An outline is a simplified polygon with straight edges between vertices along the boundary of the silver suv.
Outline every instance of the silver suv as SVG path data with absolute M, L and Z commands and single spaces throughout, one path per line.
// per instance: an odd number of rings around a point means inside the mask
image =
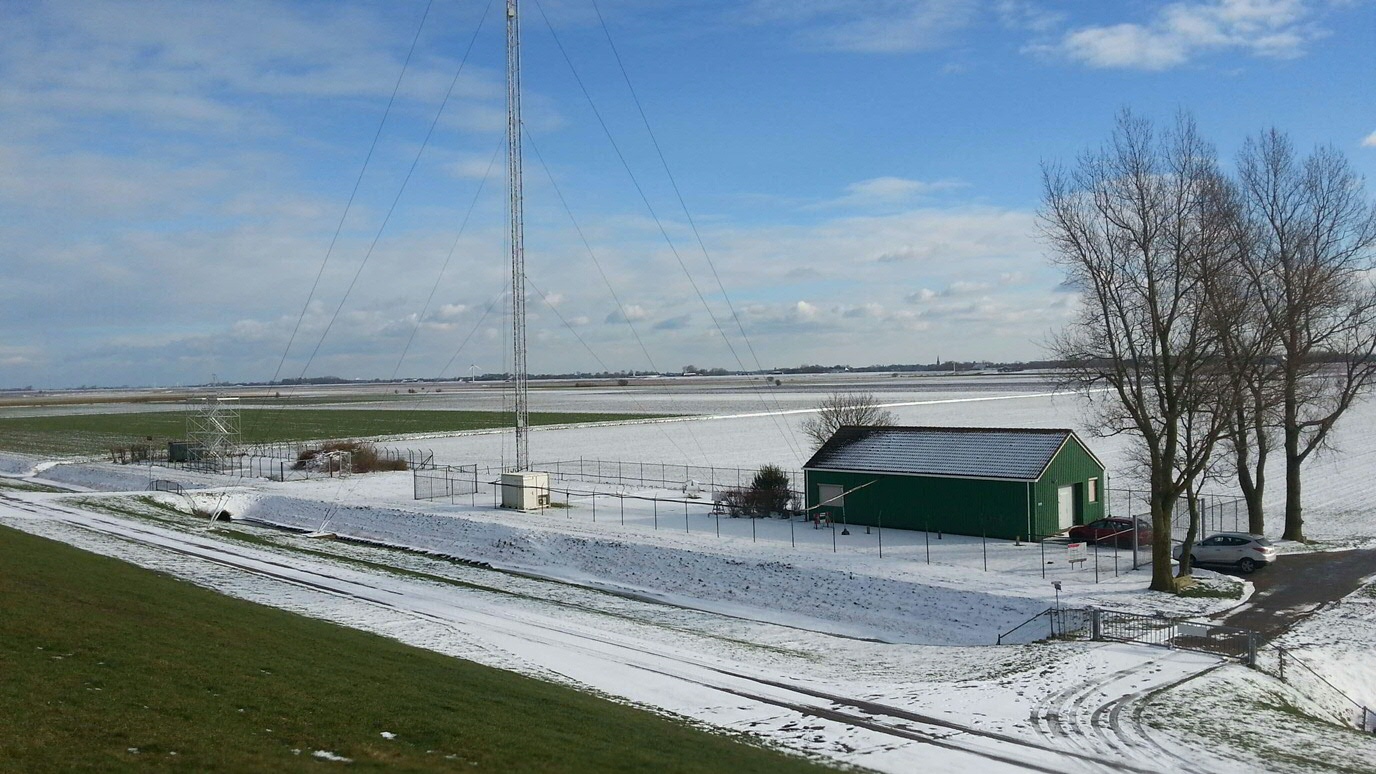
M 1236 567 L 1244 572 L 1251 572 L 1262 566 L 1274 562 L 1278 554 L 1277 548 L 1264 536 L 1235 532 L 1226 532 L 1212 535 L 1196 543 L 1192 548 L 1191 555 L 1193 564 L 1229 565 Z M 1182 557 L 1183 544 L 1175 547 L 1173 556 L 1178 560 Z

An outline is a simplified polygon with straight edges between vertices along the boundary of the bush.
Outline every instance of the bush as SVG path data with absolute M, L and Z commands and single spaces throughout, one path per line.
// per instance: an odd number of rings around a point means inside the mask
M 304 469 L 319 470 L 323 472 L 336 472 L 340 470 L 341 457 L 334 452 L 348 452 L 351 460 L 350 472 L 355 473 L 406 470 L 408 466 L 407 460 L 381 455 L 371 443 L 349 441 L 324 443 L 319 449 L 304 449 L 298 456 L 294 469 Z

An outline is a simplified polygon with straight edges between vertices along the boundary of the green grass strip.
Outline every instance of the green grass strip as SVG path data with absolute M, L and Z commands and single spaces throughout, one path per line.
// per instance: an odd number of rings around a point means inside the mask
M 280 442 L 340 438 L 364 438 L 389 435 L 456 432 L 511 427 L 513 422 L 510 412 L 478 411 L 355 409 L 241 409 L 239 418 L 243 443 Z M 34 454 L 99 454 L 113 447 L 141 443 L 151 436 L 158 443 L 186 437 L 187 411 L 171 411 L 0 418 L 0 450 Z M 529 415 L 531 425 L 570 424 L 648 418 L 652 415 L 605 413 L 572 413 L 534 412 Z
M 30 772 L 85 770 L 316 771 L 327 762 L 311 758 L 318 749 L 352 759 L 351 769 L 400 771 L 587 772 L 757 772 L 825 770 L 819 765 L 566 688 L 400 644 L 389 639 L 221 595 L 159 574 L 0 526 L 0 597 L 5 603 L 0 646 L 0 768 Z

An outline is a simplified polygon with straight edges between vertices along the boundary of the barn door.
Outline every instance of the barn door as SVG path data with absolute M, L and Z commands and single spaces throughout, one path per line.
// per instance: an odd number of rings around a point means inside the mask
M 1065 530 L 1074 525 L 1074 507 L 1075 501 L 1073 485 L 1058 487 L 1058 530 Z

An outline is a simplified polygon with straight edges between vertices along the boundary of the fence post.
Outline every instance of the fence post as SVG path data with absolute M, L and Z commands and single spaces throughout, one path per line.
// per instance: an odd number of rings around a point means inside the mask
M 984 515 L 982 512 L 981 517 L 982 547 L 983 559 L 983 567 L 984 571 L 988 572 L 987 551 L 987 530 L 984 519 Z
M 624 526 L 624 493 L 618 492 L 618 496 L 620 503 L 620 513 L 621 525 Z
M 1044 580 L 1046 576 L 1045 543 L 1045 540 L 1040 538 L 1038 539 L 1041 555 L 1041 575 Z
M 756 542 L 756 523 L 754 514 L 749 516 L 752 526 L 752 543 Z
M 1102 640 L 1102 629 L 1101 612 L 1099 608 L 1090 608 L 1091 638 L 1094 642 Z
M 790 534 L 791 546 L 796 549 L 796 539 L 794 531 L 795 527 L 793 519 L 790 516 Z
M 685 496 L 684 505 L 685 527 L 685 533 L 689 533 L 689 513 L 688 500 Z
M 929 566 L 931 564 L 930 553 L 930 541 L 929 524 L 924 524 L 924 541 L 926 552 L 926 562 Z
M 878 513 L 878 548 L 879 558 L 883 558 L 882 547 L 882 509 Z
M 657 508 L 658 498 L 652 498 L 654 517 L 654 529 L 657 530 Z
M 1250 667 L 1256 667 L 1257 663 L 1257 653 L 1258 635 L 1253 632 L 1248 634 L 1247 641 L 1247 646 L 1246 665 Z

